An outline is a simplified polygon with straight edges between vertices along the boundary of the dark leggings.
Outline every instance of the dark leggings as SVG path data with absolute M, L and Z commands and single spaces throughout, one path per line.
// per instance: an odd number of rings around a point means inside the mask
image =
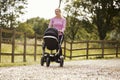
M 61 46 L 63 42 L 64 36 L 65 35 L 59 35 L 59 39 L 60 49 L 60 57 L 62 54 L 62 50 Z

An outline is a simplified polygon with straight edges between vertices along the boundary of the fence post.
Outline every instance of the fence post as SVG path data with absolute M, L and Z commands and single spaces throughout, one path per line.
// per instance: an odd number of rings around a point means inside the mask
M 24 33 L 24 49 L 23 58 L 23 62 L 26 62 L 26 33 Z
M 70 43 L 70 60 L 72 60 L 72 45 L 73 41 L 71 42 Z
M 88 59 L 88 58 L 89 54 L 88 56 L 89 48 L 89 41 L 86 41 L 87 45 L 86 55 L 86 59 Z
M 35 40 L 34 51 L 34 61 L 36 61 L 36 54 L 37 46 L 36 48 L 37 44 L 37 36 L 35 32 Z
M 13 31 L 12 44 L 12 63 L 14 63 L 14 58 L 15 46 L 15 28 Z
M 119 45 L 118 47 L 119 42 L 117 40 L 116 42 L 116 58 L 118 58 L 118 49 Z
M 1 49 L 2 37 L 2 29 L 0 29 L 0 64 L 1 62 Z
M 66 57 L 66 41 L 64 39 L 64 60 Z
M 104 58 L 104 40 L 101 41 L 101 42 L 102 54 L 102 58 Z

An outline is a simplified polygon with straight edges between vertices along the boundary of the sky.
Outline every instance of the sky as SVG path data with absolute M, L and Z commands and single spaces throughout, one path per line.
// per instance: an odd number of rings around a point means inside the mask
M 25 14 L 20 17 L 21 22 L 22 21 L 26 21 L 26 20 L 34 17 L 38 17 L 48 19 L 53 18 L 51 17 L 55 16 L 54 10 L 59 6 L 59 0 L 28 0 L 28 4 L 27 7 L 29 7 L 25 9 Z M 61 7 L 62 9 L 62 5 L 61 3 Z

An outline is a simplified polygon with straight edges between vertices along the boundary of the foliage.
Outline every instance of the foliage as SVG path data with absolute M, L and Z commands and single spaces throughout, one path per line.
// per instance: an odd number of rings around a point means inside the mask
M 16 27 L 16 26 L 18 23 L 17 18 L 22 14 L 24 14 L 24 9 L 26 6 L 25 5 L 27 4 L 27 0 L 0 0 L 0 27 L 4 28 L 9 27 L 7 28 L 12 28 Z
M 80 28 L 79 27 L 81 26 L 77 26 L 81 24 L 79 24 L 79 20 L 78 19 L 71 16 L 70 16 L 68 17 L 67 18 L 67 29 L 66 27 L 65 35 L 67 35 L 66 38 L 72 40 L 70 41 L 74 41 L 76 37 L 76 35 L 78 31 Z
M 74 0 L 76 1 L 70 0 L 68 1 L 66 1 L 66 5 L 65 10 L 67 21 L 67 26 L 65 34 L 67 35 L 66 38 L 72 41 L 76 40 L 80 40 L 83 39 L 81 40 L 86 39 L 92 39 L 93 33 L 93 29 L 95 31 L 93 27 L 96 27 L 88 20 L 90 19 L 87 19 L 88 16 L 83 15 L 81 10 L 82 6 L 80 5 L 81 1 L 79 0 Z M 94 36 L 96 36 L 95 34 Z
M 32 18 L 26 21 L 27 24 L 31 25 L 33 30 L 34 30 L 34 32 L 40 35 L 43 35 L 45 30 L 48 26 L 48 20 L 43 19 L 45 18 L 34 17 L 36 18 Z
M 114 26 L 114 19 L 112 18 L 116 17 L 120 17 L 118 15 L 120 11 L 120 7 L 119 4 L 120 6 L 120 1 L 118 0 L 99 0 L 93 1 L 91 0 L 92 5 L 93 5 L 95 6 L 92 6 L 91 11 L 93 14 L 94 12 L 93 17 L 93 23 L 97 26 L 99 34 L 100 41 L 101 40 L 105 39 L 107 33 L 115 29 L 115 27 L 116 27 L 118 26 Z
M 27 35 L 29 38 L 33 38 L 35 36 L 33 36 L 36 32 L 36 34 L 41 36 L 42 35 L 43 35 L 45 30 L 48 26 L 48 21 L 50 20 L 46 20 L 43 18 L 36 17 L 34 18 L 28 19 L 26 22 L 20 23 L 18 27 L 16 27 L 17 32 L 18 31 L 27 33 Z
M 112 40 L 116 40 L 120 41 L 120 17 L 114 17 L 113 20 L 113 24 L 115 29 L 111 31 L 113 32 L 110 33 L 110 38 L 111 36 Z M 120 11 L 119 14 L 118 16 L 120 16 Z
M 120 15 L 119 17 L 120 11 L 120 0 L 67 0 L 66 3 L 67 4 L 65 8 L 65 13 L 66 11 L 67 17 L 69 15 L 73 17 L 73 18 L 77 18 L 80 22 L 80 20 L 84 23 L 80 23 L 83 25 L 87 24 L 82 21 L 84 21 L 88 23 L 90 23 L 85 26 L 84 25 L 85 31 L 86 29 L 88 33 L 84 33 L 87 34 L 92 31 L 95 31 L 95 32 L 94 35 L 95 34 L 100 38 L 98 39 L 102 40 L 106 38 L 108 33 L 109 33 L 113 30 L 116 30 L 116 28 L 119 28 L 120 24 L 118 24 L 119 22 Z M 72 20 L 71 20 L 70 22 L 76 22 Z M 85 27 L 88 26 L 90 27 Z M 79 26 L 78 24 L 77 26 Z M 98 30 L 96 31 L 94 30 Z M 117 30 L 116 32 L 118 32 Z M 91 33 L 93 34 L 93 32 Z M 116 24 L 118 25 L 115 25 Z
M 34 29 L 33 31 L 32 26 L 26 23 L 20 23 L 18 27 L 15 29 L 19 32 L 22 32 L 28 34 L 26 35 L 30 36 L 34 35 Z

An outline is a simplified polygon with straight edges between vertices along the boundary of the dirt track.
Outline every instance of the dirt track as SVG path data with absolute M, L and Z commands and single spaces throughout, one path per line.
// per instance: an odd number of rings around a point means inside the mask
M 58 63 L 52 63 L 51 62 L 50 67 L 42 66 L 40 64 L 36 65 L 27 66 L 11 67 L 6 67 L 0 68 L 0 80 L 120 80 L 120 59 L 112 59 L 110 60 L 88 60 L 72 61 L 67 61 L 64 63 L 64 67 L 60 68 Z

